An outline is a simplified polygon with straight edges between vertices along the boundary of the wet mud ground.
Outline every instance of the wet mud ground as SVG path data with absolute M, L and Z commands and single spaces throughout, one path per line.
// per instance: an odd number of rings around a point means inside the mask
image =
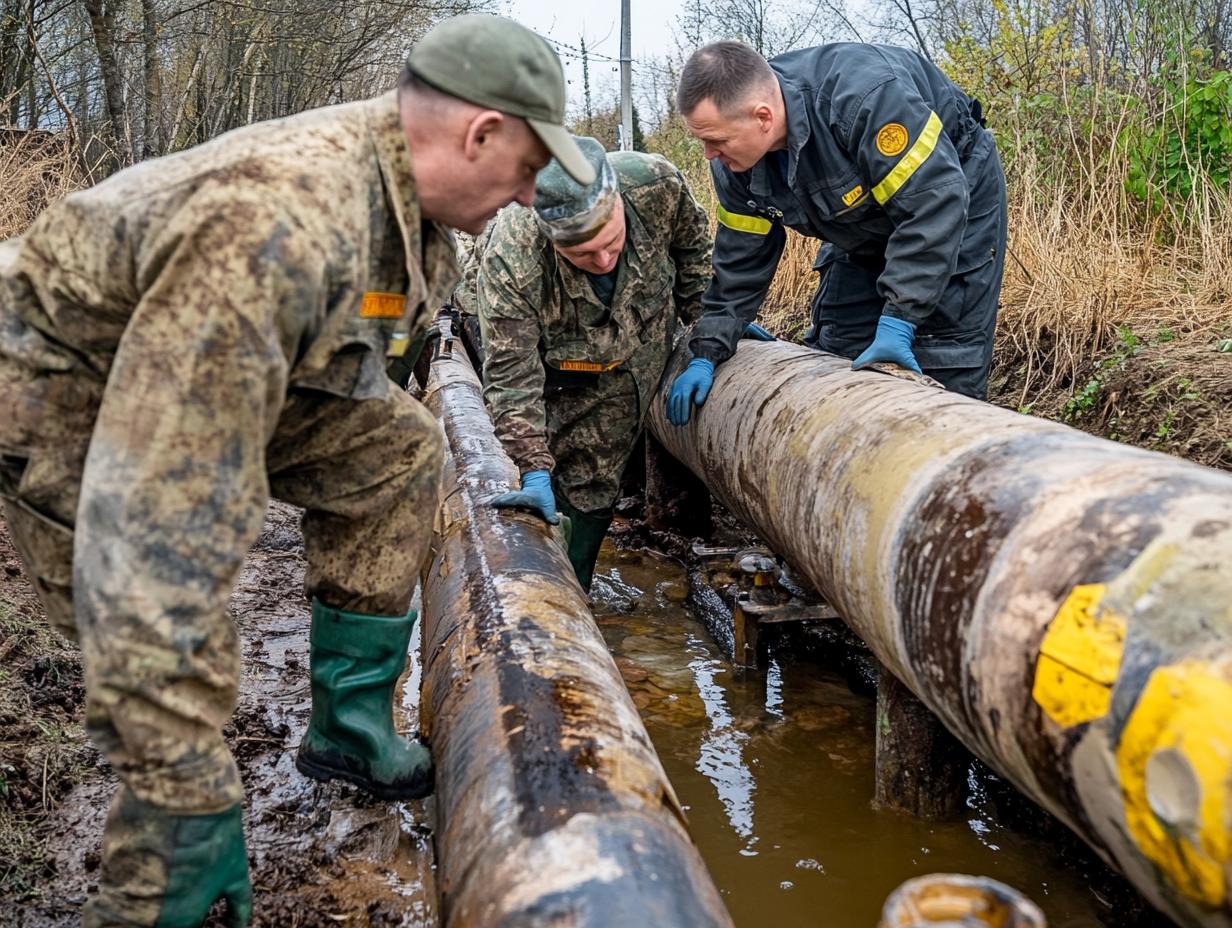
M 595 615 L 689 817 L 693 834 L 737 924 L 872 928 L 885 896 L 904 879 L 927 872 L 952 871 L 987 874 L 1016 886 L 1043 907 L 1053 928 L 1163 925 L 1161 916 L 1142 913 L 1139 898 L 1076 840 L 976 763 L 970 771 L 965 813 L 954 822 L 928 823 L 872 810 L 874 705 L 870 691 L 826 659 L 826 645 L 791 633 L 772 642 L 766 671 L 734 671 L 686 605 L 688 582 L 680 562 L 652 551 L 615 548 L 604 546 L 595 591 Z M 431 803 L 370 803 L 348 786 L 318 786 L 294 770 L 294 753 L 308 716 L 307 640 L 310 615 L 302 594 L 303 561 L 297 510 L 274 503 L 230 605 L 242 637 L 245 663 L 239 705 L 226 733 L 246 783 L 245 820 L 258 926 L 430 926 L 436 924 L 432 878 Z M 0 924 L 46 928 L 80 924 L 79 908 L 97 878 L 101 827 L 115 780 L 80 730 L 82 684 L 74 653 L 37 629 L 41 615 L 0 525 L 0 679 L 5 695 L 0 714 Z M 414 729 L 419 677 L 412 672 L 404 682 L 399 728 Z M 622 544 L 636 544 L 638 533 L 624 531 Z M 681 548 L 659 537 L 660 547 Z
M 224 730 L 246 785 L 245 826 L 254 891 L 254 925 L 284 928 L 334 928 L 352 926 L 429 926 L 437 924 L 431 878 L 430 803 L 372 803 L 347 785 L 318 785 L 294 770 L 294 753 L 307 723 L 309 710 L 308 651 L 309 608 L 303 597 L 303 562 L 298 509 L 274 503 L 261 536 L 247 560 L 229 608 L 243 639 L 244 668 L 236 714 Z M 34 705 L 33 726 L 10 710 L 0 713 L 0 765 L 9 786 L 0 796 L 0 925 L 41 928 L 79 925 L 81 905 L 97 880 L 103 819 L 117 781 L 81 733 L 81 672 L 70 649 L 62 649 L 65 710 L 52 715 Z M 0 523 L 1 610 L 31 618 L 39 608 Z M 42 764 L 66 749 L 44 744 L 47 729 L 59 728 L 78 764 L 44 794 L 39 787 Z M 28 699 L 44 704 L 50 685 L 24 668 L 26 647 L 16 646 L 4 671 L 23 685 Z M 419 677 L 407 675 L 399 728 L 414 729 Z M 2 647 L 26 626 L 1 619 L 10 633 Z M 41 646 L 55 647 L 54 640 L 39 639 Z M 218 912 L 208 924 L 223 925 Z

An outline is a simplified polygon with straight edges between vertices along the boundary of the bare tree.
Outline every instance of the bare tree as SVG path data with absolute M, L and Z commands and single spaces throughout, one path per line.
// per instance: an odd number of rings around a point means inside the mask
M 142 22 L 144 92 L 143 105 L 143 133 L 140 157 L 147 158 L 161 153 L 161 71 L 158 53 L 158 12 L 155 0 L 141 0 Z
M 82 0 L 84 8 L 89 18 L 99 62 L 101 80 L 117 163 L 121 167 L 133 162 L 133 154 L 127 131 L 127 117 L 122 86 L 123 80 L 116 51 L 116 12 L 114 0 Z
M 358 0 L 345 4 L 319 0 L 0 0 L 0 124 L 58 130 L 73 124 L 84 148 L 106 151 L 112 168 L 197 143 L 239 125 L 294 113 L 310 107 L 372 95 L 391 86 L 412 42 L 443 16 L 486 9 L 494 0 Z
M 594 130 L 594 112 L 590 79 L 590 65 L 585 38 L 583 34 L 580 39 L 580 44 L 583 79 L 583 97 L 586 135 L 592 135 Z
M 844 31 L 854 31 L 847 16 L 842 0 L 807 0 L 803 2 L 788 0 L 688 0 L 676 20 L 676 36 L 679 49 L 686 54 L 706 42 L 727 38 L 739 39 L 767 57 L 832 38 L 838 30 L 831 28 L 835 20 L 840 22 Z
M 892 11 L 891 22 L 896 22 L 899 26 L 898 32 L 909 37 L 911 44 L 926 57 L 932 59 L 929 37 L 939 4 L 909 0 L 882 0 L 883 7 Z

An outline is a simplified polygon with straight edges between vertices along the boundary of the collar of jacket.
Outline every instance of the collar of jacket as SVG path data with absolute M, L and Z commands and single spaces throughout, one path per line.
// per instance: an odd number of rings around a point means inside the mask
M 425 301 L 434 309 L 453 290 L 458 278 L 455 243 L 451 231 L 444 225 L 422 219 L 410 154 L 402 127 L 398 91 L 394 90 L 372 100 L 369 120 L 369 130 L 384 184 L 386 197 L 402 234 L 409 285 L 406 304 L 412 308 Z
M 789 188 L 795 188 L 801 150 L 811 136 L 811 123 L 809 117 L 809 100 L 803 89 L 776 71 L 784 102 L 787 125 L 787 140 L 788 162 L 786 183 Z M 768 196 L 772 191 L 771 172 L 776 170 L 768 154 L 752 168 L 750 174 L 750 192 L 756 196 Z

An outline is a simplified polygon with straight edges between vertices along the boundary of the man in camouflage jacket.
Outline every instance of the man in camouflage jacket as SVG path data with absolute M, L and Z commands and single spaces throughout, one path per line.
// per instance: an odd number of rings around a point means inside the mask
M 234 709 L 241 656 L 226 605 L 246 552 L 258 535 L 270 495 L 302 506 L 308 594 L 313 600 L 311 644 L 312 717 L 297 759 L 300 770 L 316 779 L 347 778 L 381 798 L 418 797 L 433 788 L 427 748 L 394 732 L 390 706 L 415 616 L 408 605 L 430 534 L 443 451 L 439 427 L 419 403 L 392 387 L 384 370 L 456 284 L 452 226 L 477 231 L 507 202 L 531 203 L 535 175 L 554 153 L 588 182 L 590 172 L 563 129 L 564 89 L 560 62 L 545 41 L 507 19 L 458 17 L 433 29 L 412 51 L 397 92 L 242 129 L 194 149 L 131 168 L 47 210 L 21 238 L 0 245 L 0 493 L 9 529 L 52 623 L 82 644 L 89 731 L 123 781 L 106 823 L 98 894 L 85 906 L 85 925 L 197 925 L 218 897 L 229 900 L 232 925 L 247 924 L 251 907 L 238 771 L 219 730 Z
M 677 168 L 659 156 L 630 152 L 605 153 L 598 141 L 581 137 L 577 142 L 597 172 L 594 184 L 579 185 L 554 162 L 538 177 L 534 209 L 506 208 L 476 245 L 468 271 L 476 291 L 458 293 L 457 303 L 477 306 L 483 342 L 485 395 L 499 439 L 522 473 L 522 490 L 503 495 L 494 505 L 531 507 L 550 522 L 558 521 L 557 508 L 572 520 L 569 556 L 582 585 L 587 589 L 626 465 L 672 349 L 679 322 L 692 323 L 700 311 L 700 297 L 709 279 L 711 242 L 707 220 Z

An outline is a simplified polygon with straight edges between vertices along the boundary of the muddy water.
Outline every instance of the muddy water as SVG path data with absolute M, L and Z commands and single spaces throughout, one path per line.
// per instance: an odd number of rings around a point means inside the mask
M 871 810 L 874 762 L 874 702 L 852 693 L 845 679 L 808 661 L 793 661 L 785 646 L 772 651 L 766 671 L 734 672 L 703 627 L 681 603 L 687 582 L 683 570 L 666 559 L 604 548 L 595 585 L 595 614 L 689 818 L 692 832 L 738 926 L 826 926 L 830 928 L 874 928 L 885 897 L 903 880 L 929 872 L 963 872 L 993 876 L 1025 892 L 1044 909 L 1052 928 L 1094 928 L 1102 924 L 1099 905 L 1081 877 L 1046 842 L 1012 831 L 997 821 L 977 774 L 972 773 L 965 815 L 958 821 L 931 824 Z

